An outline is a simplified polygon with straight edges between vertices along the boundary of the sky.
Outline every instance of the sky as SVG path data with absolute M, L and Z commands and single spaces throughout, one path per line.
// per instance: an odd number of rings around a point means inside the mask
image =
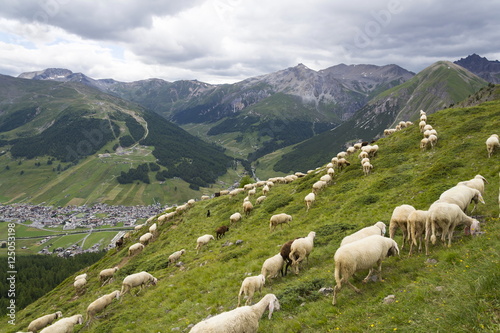
M 492 60 L 500 60 L 500 1 L 493 0 L 293 0 L 23 0 L 0 0 L 0 74 L 16 76 L 21 73 L 52 68 L 65 68 L 98 79 L 110 78 L 127 82 L 157 77 L 172 82 L 178 80 L 197 80 L 211 84 L 233 83 L 252 77 L 278 71 L 301 63 L 314 70 L 319 70 L 340 64 L 369 64 L 380 65 L 395 64 L 416 73 L 437 61 L 444 60 L 454 61 L 474 53 Z

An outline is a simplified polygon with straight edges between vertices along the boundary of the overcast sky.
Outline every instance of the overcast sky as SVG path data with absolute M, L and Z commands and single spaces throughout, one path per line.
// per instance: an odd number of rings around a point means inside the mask
M 408 70 L 418 72 L 438 60 L 454 61 L 473 53 L 492 60 L 500 60 L 500 1 L 494 0 L 304 0 L 151 0 L 0 0 L 0 74 L 16 76 L 23 72 L 39 70 L 51 67 L 65 68 L 96 78 L 112 78 L 122 81 L 133 81 L 155 77 L 170 81 L 194 79 L 209 83 L 232 83 L 251 77 L 276 71 L 302 63 L 312 69 L 318 70 L 339 64 L 396 64 Z

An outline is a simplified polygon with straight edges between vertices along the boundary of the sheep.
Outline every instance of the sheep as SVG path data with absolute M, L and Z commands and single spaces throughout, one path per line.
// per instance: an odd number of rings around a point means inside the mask
M 247 216 L 251 213 L 252 209 L 253 211 L 253 206 L 251 202 L 249 201 L 245 201 L 242 206 L 243 206 L 243 211 L 246 217 Z
M 228 190 L 222 190 L 218 193 L 220 193 L 220 196 L 227 195 L 231 192 Z
M 319 180 L 314 183 L 312 187 L 313 188 L 312 192 L 316 194 L 317 193 L 322 189 L 327 186 L 327 183 L 321 180 Z
M 119 295 L 123 296 L 134 287 L 140 286 L 141 291 L 144 286 L 148 286 L 149 284 L 156 285 L 157 283 L 157 278 L 146 272 L 142 270 L 142 272 L 132 274 L 125 277 L 122 283 L 122 288 Z
M 363 171 L 365 176 L 369 175 L 373 166 L 370 162 L 366 162 L 362 165 Z
M 459 206 L 455 204 L 444 202 L 435 202 L 430 206 L 426 222 L 425 244 L 427 256 L 429 254 L 428 247 L 429 238 L 433 245 L 436 241 L 436 227 L 438 227 L 442 230 L 441 239 L 444 244 L 446 241 L 446 237 L 448 237 L 448 247 L 451 247 L 451 241 L 455 227 L 460 224 L 465 224 L 469 229 L 475 220 L 465 214 Z M 478 225 L 478 222 L 474 224 Z
M 68 333 L 73 332 L 73 327 L 78 324 L 82 324 L 83 322 L 83 316 L 79 314 L 69 317 L 63 318 L 51 325 L 46 327 L 42 330 L 41 329 L 40 333 Z
M 358 156 L 358 157 L 361 161 L 363 158 L 368 158 L 369 156 L 367 152 L 365 151 L 361 151 L 359 155 Z
M 115 247 L 118 249 L 123 245 L 124 241 L 124 237 L 122 235 L 115 243 Z
M 113 267 L 115 268 L 110 268 L 102 270 L 101 271 L 99 274 L 100 280 L 100 282 L 103 282 L 103 286 L 106 282 L 110 281 L 114 274 L 119 268 L 117 267 Z
M 209 200 L 210 198 L 210 196 L 206 195 L 202 195 L 201 198 L 202 201 Z
M 406 121 L 406 127 L 408 127 L 414 124 L 412 123 L 414 122 L 409 121 Z
M 457 205 L 465 212 L 470 203 L 474 201 L 474 206 L 471 212 L 472 213 L 476 208 L 478 201 L 484 204 L 485 203 L 480 191 L 476 189 L 460 184 L 453 187 L 447 190 L 440 195 L 438 201 L 441 202 L 453 203 Z
M 289 257 L 292 261 L 291 267 L 295 274 L 299 274 L 299 265 L 305 258 L 308 263 L 308 257 L 312 251 L 314 244 L 314 239 L 316 235 L 315 231 L 311 231 L 307 237 L 299 238 L 292 243 L 290 252 Z
M 209 241 L 214 239 L 214 236 L 209 234 L 205 234 L 207 235 L 200 236 L 197 240 L 197 245 L 195 249 L 197 250 L 197 254 L 198 254 L 200 249 L 205 245 L 209 243 Z
M 420 145 L 420 149 L 424 150 L 428 147 L 430 143 L 428 138 L 423 138 L 422 140 L 421 138 Z
M 140 243 L 144 245 L 146 245 L 152 240 L 153 236 L 153 234 L 149 232 L 147 232 L 139 238 Z
M 81 274 L 75 277 L 74 279 L 76 282 L 76 280 L 84 278 L 85 280 L 87 277 L 87 273 L 82 273 L 84 274 Z
M 417 246 L 418 241 L 418 251 L 420 252 L 422 248 L 422 240 L 425 230 L 426 220 L 428 215 L 428 211 L 416 210 L 411 212 L 408 216 L 407 220 L 408 236 L 408 240 L 410 244 L 410 248 L 409 253 L 410 257 L 412 255 L 413 245 Z
M 136 243 L 132 245 L 131 245 L 128 250 L 128 256 L 132 256 L 139 253 L 144 249 L 144 245 L 140 243 Z
M 240 213 L 238 212 L 235 213 L 230 216 L 230 224 L 235 223 L 241 220 L 242 217 Z
M 469 180 L 460 182 L 456 185 L 464 185 L 474 189 L 476 189 L 480 191 L 481 195 L 484 195 L 484 190 L 485 184 L 488 184 L 488 181 L 482 176 L 478 174 L 473 178 Z
M 261 204 L 267 197 L 264 195 L 260 196 L 256 199 L 256 204 Z
M 341 170 L 345 167 L 350 165 L 350 161 L 349 163 L 345 158 L 342 158 L 338 160 L 337 166 L 339 170 Z
M 312 192 L 305 196 L 304 200 L 306 204 L 306 210 L 307 212 L 315 201 L 315 194 Z
M 361 165 L 362 165 L 367 162 L 368 162 L 369 164 L 370 160 L 367 156 L 365 159 L 364 157 L 361 161 Z
M 353 154 L 356 150 L 355 148 L 351 146 L 352 147 L 348 147 L 346 151 L 348 155 L 349 154 Z
M 276 278 L 281 271 L 282 271 L 284 263 L 284 260 L 280 253 L 279 253 L 274 256 L 265 260 L 261 269 L 261 274 L 267 279 L 269 279 Z
M 143 224 L 139 224 L 141 225 L 136 225 L 134 228 L 134 230 L 139 230 L 145 225 Z
M 291 246 L 295 239 L 292 239 L 283 244 L 280 250 L 280 254 L 286 264 L 285 266 L 284 264 L 284 268 L 282 271 L 282 276 L 286 276 L 288 269 L 289 266 L 291 265 L 292 261 L 289 256 L 290 255 L 291 247 Z
M 358 143 L 360 142 L 356 143 L 352 146 L 357 150 L 361 149 L 362 145 L 362 143 Z
M 57 319 L 62 317 L 62 313 L 61 311 L 57 311 L 57 312 L 50 314 L 45 315 L 34 320 L 28 325 L 28 331 L 32 332 L 33 333 L 37 333 L 37 331 L 42 329 L 47 326 L 51 324 Z
M 374 225 L 363 228 L 354 233 L 344 237 L 341 242 L 340 246 L 342 246 L 372 235 L 380 235 L 384 236 L 386 232 L 386 225 L 383 221 L 379 221 L 374 224 Z
M 271 215 L 269 227 L 270 225 L 270 231 L 274 231 L 277 225 L 280 224 L 282 229 L 283 224 L 285 223 L 289 225 L 290 227 L 290 223 L 292 220 L 292 216 L 285 213 L 279 213 L 281 214 L 276 214 L 272 216 Z
M 373 273 L 373 266 L 378 265 L 378 270 L 379 280 L 383 281 L 381 274 L 381 270 L 382 262 L 386 257 L 394 255 L 399 255 L 399 250 L 397 244 L 393 239 L 378 235 L 372 235 L 338 248 L 334 255 L 335 269 L 334 273 L 336 284 L 333 297 L 332 304 L 336 306 L 336 301 L 337 295 L 340 291 L 343 284 L 347 283 L 350 287 L 358 293 L 362 292 L 348 281 L 349 279 L 356 271 L 369 269 L 369 273 L 362 282 L 367 282 Z
M 87 315 L 86 319 L 89 323 L 94 319 L 96 314 L 99 312 L 103 311 L 113 300 L 114 298 L 119 299 L 120 294 L 120 290 L 116 290 L 99 298 L 94 301 L 95 302 L 90 303 L 87 309 L 86 315 Z
M 347 157 L 347 152 L 343 151 L 341 153 L 340 151 L 337 155 L 337 157 L 339 160 L 343 158 Z
M 437 143 L 438 139 L 438 137 L 436 135 L 432 134 L 428 137 L 429 142 L 431 146 L 432 149 Z
M 425 114 L 422 114 L 420 117 L 420 121 L 427 121 L 427 118 Z
M 252 189 L 248 191 L 248 196 L 252 196 L 256 194 L 256 189 Z
M 500 147 L 500 145 L 499 136 L 496 134 L 492 134 L 486 141 L 487 151 L 488 153 L 488 157 L 489 159 L 492 155 L 495 149 L 495 147 Z
M 332 178 L 329 174 L 326 174 L 322 176 L 321 175 L 320 180 L 326 182 L 328 185 L 331 182 Z
M 79 294 L 83 292 L 86 285 L 87 281 L 85 278 L 81 278 L 74 281 L 74 288 L 76 289 L 76 293 Z
M 334 178 L 333 177 L 335 172 L 333 168 L 334 167 L 331 167 L 327 169 L 327 174 L 331 176 L 330 177 Z
M 425 121 L 421 121 L 420 120 L 419 125 L 420 132 L 423 132 L 423 128 L 425 127 L 426 123 Z
M 167 266 L 174 263 L 185 253 L 185 249 L 181 249 L 181 250 L 175 252 L 171 254 L 168 258 Z
M 403 234 L 403 238 L 402 242 L 401 249 L 403 249 L 405 241 L 407 238 L 408 233 L 407 232 L 407 219 L 409 214 L 416 209 L 410 205 L 405 204 L 396 207 L 393 211 L 389 225 L 389 238 L 394 239 L 395 232 L 397 228 L 401 229 Z
M 182 212 L 187 210 L 189 207 L 190 206 L 186 203 L 182 205 L 176 207 L 175 212 L 178 213 L 182 213 Z
M 255 291 L 261 291 L 265 283 L 265 276 L 261 274 L 260 275 L 247 277 L 243 281 L 240 290 L 238 294 L 238 303 L 237 307 L 240 307 L 240 299 L 243 294 L 248 297 L 244 305 L 250 305 Z
M 269 193 L 270 189 L 268 185 L 267 184 L 263 187 L 262 192 L 263 195 L 267 195 Z
M 239 307 L 230 311 L 225 312 L 201 321 L 191 328 L 190 333 L 224 333 L 228 332 L 237 333 L 255 333 L 258 331 L 259 321 L 266 309 L 269 308 L 269 314 L 268 318 L 271 319 L 272 313 L 276 310 L 280 310 L 280 305 L 278 300 L 274 294 L 266 294 L 259 302 L 251 306 L 247 306 Z
M 423 129 L 424 132 L 428 130 L 432 130 L 433 128 L 430 124 L 426 124 Z
M 216 239 L 219 239 L 223 237 L 228 230 L 229 232 L 229 227 L 224 225 L 219 227 L 216 230 Z
M 153 238 L 156 234 L 157 230 L 157 225 L 158 224 L 154 223 L 149 227 L 149 231 L 153 236 Z
M 420 115 L 426 115 L 426 112 L 422 110 L 420 110 Z

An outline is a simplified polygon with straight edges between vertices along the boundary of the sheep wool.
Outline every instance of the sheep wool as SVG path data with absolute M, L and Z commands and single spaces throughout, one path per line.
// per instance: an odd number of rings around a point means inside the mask
M 140 252 L 144 249 L 144 245 L 140 243 L 136 243 L 132 245 L 129 248 L 128 252 L 128 256 L 132 256 Z
M 308 258 L 313 249 L 314 243 L 314 239 L 316 235 L 315 231 L 311 231 L 307 237 L 297 239 L 292 243 L 290 252 L 289 257 L 292 261 L 292 269 L 297 275 L 299 272 L 299 265 L 305 258 L 308 263 Z
M 305 196 L 304 200 L 306 204 L 306 211 L 308 211 L 311 207 L 312 205 L 315 201 L 315 194 L 312 192 Z
M 250 305 L 255 291 L 261 291 L 265 283 L 265 277 L 262 273 L 261 275 L 247 277 L 243 280 L 238 296 L 238 303 L 237 307 L 241 306 L 240 305 L 241 297 L 243 294 L 248 297 L 244 305 Z
M 357 231 L 350 235 L 344 237 L 342 241 L 341 242 L 340 246 L 344 246 L 345 245 L 361 239 L 372 235 L 380 235 L 384 236 L 386 232 L 386 226 L 384 222 L 380 221 L 379 221 L 374 224 L 374 225 L 363 228 Z
M 112 268 L 106 269 L 105 269 L 101 271 L 99 275 L 100 279 L 100 282 L 104 282 L 104 283 L 111 279 L 116 271 L 120 268 L 117 267 Z
M 261 269 L 261 274 L 267 279 L 269 279 L 276 278 L 281 271 L 282 271 L 284 263 L 284 261 L 280 253 L 278 253 L 278 254 L 272 257 L 265 260 Z
M 144 271 L 138 273 L 132 274 L 125 277 L 122 284 L 122 288 L 120 292 L 121 296 L 125 295 L 131 288 L 139 286 L 142 291 L 143 287 L 149 285 L 149 284 L 156 285 L 158 279 Z
M 488 158 L 491 158 L 495 149 L 495 148 L 500 147 L 500 145 L 499 136 L 496 134 L 492 134 L 486 141 L 487 150 L 488 154 Z
M 37 333 L 38 331 L 51 324 L 57 319 L 62 317 L 62 313 L 61 311 L 57 311 L 57 312 L 50 314 L 45 315 L 34 320 L 28 325 L 28 331 L 32 332 L 33 333 Z
M 389 225 L 389 237 L 394 240 L 395 233 L 398 228 L 402 229 L 403 237 L 401 249 L 403 249 L 405 242 L 407 238 L 407 219 L 410 213 L 416 209 L 413 206 L 405 204 L 397 206 L 393 211 Z
M 209 241 L 214 239 L 214 236 L 209 234 L 205 234 L 207 235 L 200 236 L 197 240 L 197 245 L 195 249 L 197 250 L 197 253 L 199 253 L 199 250 L 205 245 L 209 243 Z
M 271 215 L 269 227 L 270 225 L 270 231 L 276 230 L 275 229 L 278 224 L 279 225 L 283 226 L 284 223 L 288 224 L 290 227 L 290 223 L 292 220 L 292 216 L 285 213 L 281 213 L 272 216 Z
M 173 253 L 169 256 L 167 265 L 175 263 L 181 256 L 182 255 L 185 253 L 185 249 L 184 249 L 177 251 Z
M 120 291 L 116 290 L 108 294 L 107 294 L 97 299 L 93 302 L 87 307 L 87 316 L 86 320 L 90 322 L 94 319 L 96 314 L 103 311 L 114 299 L 119 299 L 120 293 Z
M 73 329 L 75 325 L 84 323 L 83 322 L 83 316 L 79 314 L 69 317 L 63 318 L 51 325 L 44 328 L 40 333 L 64 333 L 73 332 Z
M 485 203 L 480 191 L 476 189 L 461 184 L 453 187 L 447 190 L 441 194 L 438 201 L 443 202 L 455 204 L 461 208 L 463 212 L 465 212 L 470 203 L 474 201 L 474 206 L 471 213 L 476 209 L 478 202 Z
M 269 309 L 269 313 L 268 318 L 271 319 L 272 313 L 276 310 L 280 310 L 280 305 L 277 297 L 273 294 L 266 294 L 259 302 L 251 306 L 236 307 L 236 309 L 222 313 L 200 322 L 191 328 L 190 333 L 225 333 L 229 332 L 234 333 L 256 333 L 259 326 L 259 320 L 267 309 Z

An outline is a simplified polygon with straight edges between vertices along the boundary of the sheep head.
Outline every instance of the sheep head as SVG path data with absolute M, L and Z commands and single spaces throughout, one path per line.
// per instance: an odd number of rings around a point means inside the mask
M 280 305 L 278 300 L 276 296 L 273 294 L 268 294 L 271 295 L 268 306 L 269 308 L 269 312 L 268 319 L 271 319 L 272 315 L 273 312 L 280 309 Z
M 399 250 L 398 246 L 396 242 L 392 240 L 393 244 L 392 245 L 389 249 L 387 255 L 387 257 L 392 256 L 398 255 L 399 257 Z

